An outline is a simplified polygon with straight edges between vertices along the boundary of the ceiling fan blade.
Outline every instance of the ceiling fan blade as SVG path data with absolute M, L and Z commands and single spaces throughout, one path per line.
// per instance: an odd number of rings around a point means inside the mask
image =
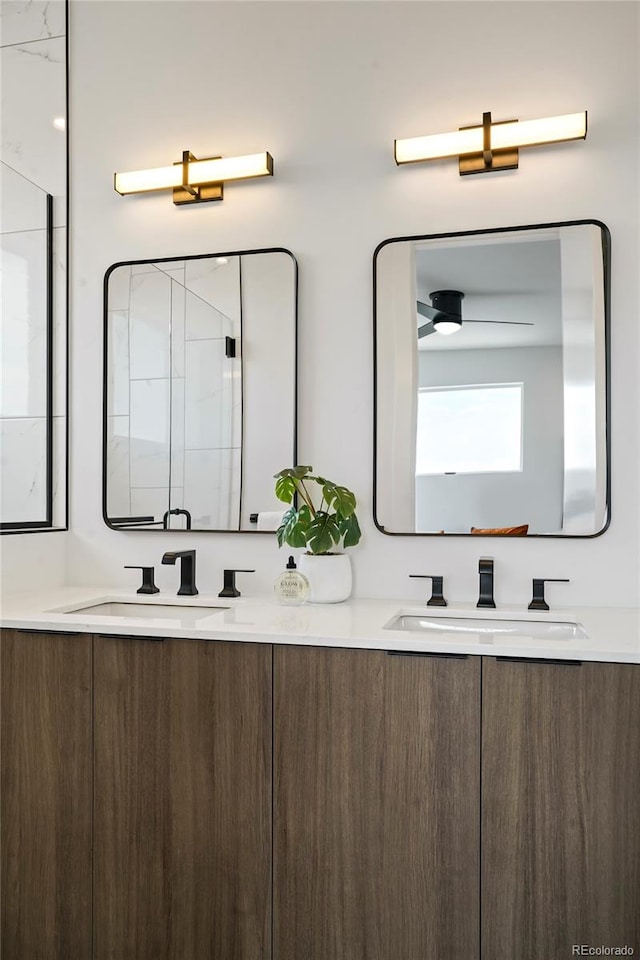
M 533 322 L 504 321 L 489 320 L 475 319 L 465 319 L 463 322 L 464 324 L 469 323 L 490 323 L 512 325 L 523 325 L 534 326 Z
M 435 333 L 437 331 L 432 323 L 428 323 L 418 327 L 418 340 Z
M 432 320 L 436 315 L 439 311 L 431 306 L 420 301 L 416 301 L 417 310 L 418 314 Z

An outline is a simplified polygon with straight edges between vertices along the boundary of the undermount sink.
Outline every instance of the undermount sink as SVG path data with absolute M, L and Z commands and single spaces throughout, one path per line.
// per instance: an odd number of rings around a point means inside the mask
M 204 606 L 152 603 L 119 602 L 112 601 L 83 606 L 64 611 L 67 614 L 86 614 L 90 616 L 112 617 L 117 618 L 167 619 L 194 622 L 208 617 L 217 612 L 228 608 L 224 606 Z
M 384 629 L 389 629 L 435 635 L 439 633 L 454 634 L 461 640 L 478 634 L 496 636 L 501 638 L 512 637 L 542 638 L 549 640 L 587 639 L 588 637 L 582 626 L 574 622 L 506 619 L 497 619 L 465 617 L 446 617 L 410 614 L 399 614 L 387 624 Z

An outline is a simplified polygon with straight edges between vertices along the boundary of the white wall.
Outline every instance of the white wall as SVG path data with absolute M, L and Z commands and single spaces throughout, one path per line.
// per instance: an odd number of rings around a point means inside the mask
M 131 584 L 124 563 L 159 562 L 162 550 L 194 544 L 198 548 L 200 590 L 220 588 L 222 566 L 256 567 L 256 575 L 244 578 L 245 593 L 267 592 L 284 561 L 270 535 L 116 533 L 103 526 L 100 512 L 102 275 L 117 260 L 283 245 L 295 253 L 300 265 L 300 460 L 356 490 L 364 534 L 353 554 L 356 594 L 422 598 L 425 585 L 408 579 L 409 572 L 444 573 L 449 597 L 470 599 L 477 591 L 477 557 L 482 553 L 496 557 L 497 602 L 526 602 L 532 576 L 571 577 L 561 596 L 566 603 L 634 604 L 638 598 L 638 83 L 637 4 L 622 2 L 358 2 L 322 3 L 110 2 L 74 0 L 71 27 L 73 434 L 71 580 Z M 613 521 L 607 534 L 594 540 L 509 541 L 382 536 L 372 522 L 372 254 L 378 242 L 388 237 L 581 218 L 601 218 L 612 231 Z M 589 109 L 587 141 L 522 151 L 519 171 L 461 179 L 452 161 L 395 168 L 393 138 L 448 130 L 479 120 L 484 109 L 498 118 L 533 118 Z M 169 195 L 121 198 L 112 191 L 113 172 L 172 163 L 187 147 L 197 155 L 233 155 L 269 149 L 275 160 L 275 178 L 226 186 L 224 203 L 176 209 Z M 159 585 L 176 589 L 176 570 L 159 566 Z

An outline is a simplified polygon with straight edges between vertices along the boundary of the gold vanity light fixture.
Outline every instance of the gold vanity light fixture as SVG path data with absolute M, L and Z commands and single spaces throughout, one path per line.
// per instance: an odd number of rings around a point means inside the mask
M 394 155 L 397 165 L 408 163 L 453 157 L 459 157 L 459 175 L 491 172 L 518 168 L 519 147 L 539 145 L 587 138 L 587 111 L 578 113 L 526 121 L 512 120 L 493 122 L 490 111 L 483 113 L 482 124 L 465 127 L 453 132 L 394 141 Z
M 182 159 L 171 166 L 114 174 L 114 190 L 122 195 L 167 189 L 173 189 L 173 203 L 178 205 L 219 200 L 223 200 L 223 185 L 226 181 L 268 176 L 273 176 L 273 159 L 268 152 L 227 158 L 218 157 L 198 159 L 189 151 L 183 151 Z

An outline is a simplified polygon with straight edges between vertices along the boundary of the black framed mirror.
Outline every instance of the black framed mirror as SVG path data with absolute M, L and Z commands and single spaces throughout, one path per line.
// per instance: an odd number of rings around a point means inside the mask
M 0 531 L 4 534 L 54 531 L 67 529 L 68 501 L 68 229 L 69 210 L 68 169 L 68 34 L 69 4 L 64 0 L 53 0 L 46 4 L 3 3 L 0 54 L 3 81 L 2 96 L 3 147 L 0 168 L 0 271 L 2 279 L 0 370 L 0 452 L 2 483 L 0 494 Z
M 107 270 L 104 283 L 103 517 L 109 527 L 120 530 L 181 530 L 231 532 L 265 532 L 276 528 L 283 508 L 274 494 L 274 473 L 296 461 L 297 402 L 297 262 L 289 250 L 274 248 L 117 263 Z
M 604 533 L 610 521 L 609 346 L 610 233 L 605 225 L 592 219 L 388 239 L 374 253 L 374 520 L 383 534 L 593 537 Z

